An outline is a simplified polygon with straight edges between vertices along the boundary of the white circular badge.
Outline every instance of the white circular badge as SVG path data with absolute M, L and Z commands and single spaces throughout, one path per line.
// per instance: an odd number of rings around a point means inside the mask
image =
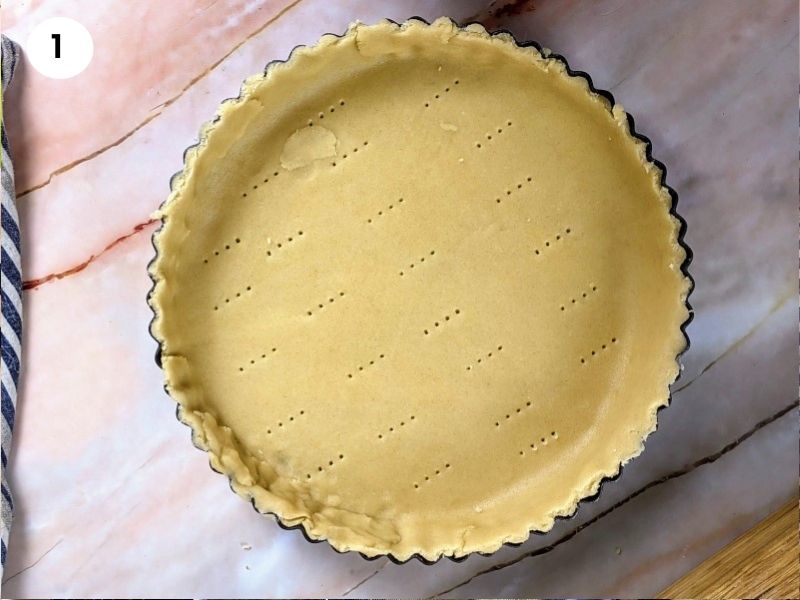
M 75 76 L 82 72 L 90 63 L 93 55 L 94 47 L 93 41 L 90 33 L 83 25 L 72 19 L 64 17 L 54 17 L 45 20 L 34 28 L 28 38 L 24 49 L 27 57 L 36 70 L 46 77 L 57 79 L 67 79 Z

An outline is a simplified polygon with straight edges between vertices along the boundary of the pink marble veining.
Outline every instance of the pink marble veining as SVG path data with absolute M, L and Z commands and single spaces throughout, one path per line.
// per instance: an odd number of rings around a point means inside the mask
M 482 1 L 255 1 L 102 3 L 13 0 L 2 5 L 3 32 L 20 41 L 46 15 L 75 16 L 93 30 L 98 56 L 90 69 L 74 80 L 56 84 L 25 69 L 8 98 L 11 140 L 21 169 L 20 190 L 39 185 L 52 172 L 125 137 L 119 144 L 69 169 L 20 200 L 26 281 L 86 268 L 26 291 L 25 358 L 10 475 L 18 506 L 2 591 L 4 597 L 57 596 L 339 596 L 377 571 L 353 596 L 428 596 L 453 588 L 493 564 L 516 559 L 552 542 L 654 480 L 718 451 L 796 399 L 797 2 L 742 3 L 610 0 L 587 3 L 541 0 L 524 4 Z M 146 221 L 167 194 L 169 176 L 181 167 L 181 155 L 222 99 L 236 94 L 242 78 L 327 31 L 342 31 L 349 21 L 448 14 L 461 19 L 478 13 L 493 26 L 507 27 L 522 39 L 532 38 L 566 56 L 574 68 L 589 71 L 598 87 L 609 89 L 637 117 L 637 126 L 653 140 L 657 157 L 669 166 L 669 183 L 678 190 L 696 258 L 691 271 L 697 280 L 691 352 L 685 356 L 685 375 L 646 450 L 600 498 L 546 536 L 462 563 L 392 565 L 334 553 L 324 544 L 312 545 L 253 512 L 208 466 L 204 455 L 191 447 L 188 430 L 177 422 L 153 358 L 155 347 L 147 332 L 151 224 L 103 251 Z M 797 492 L 797 412 L 793 410 L 752 435 L 720 459 L 646 491 L 548 553 L 479 577 L 447 594 L 451 596 L 651 596 Z M 90 96 L 92 91 L 111 87 L 111 94 Z
M 289 3 L 278 0 L 232 0 L 227 2 L 184 0 L 170 0 L 169 6 L 147 2 L 97 2 L 90 0 L 61 0 L 57 2 L 29 2 L 11 0 L 3 9 L 3 32 L 13 39 L 23 42 L 34 25 L 50 16 L 71 16 L 81 21 L 94 36 L 96 57 L 80 77 L 65 81 L 51 80 L 28 68 L 17 83 L 15 92 L 30 98 L 52 98 L 45 111 L 33 100 L 13 103 L 8 110 L 9 128 L 18 144 L 25 148 L 26 160 L 17 170 L 16 185 L 19 192 L 44 184 L 51 173 L 118 141 L 143 122 L 159 113 L 164 103 L 172 102 L 180 93 L 243 40 L 276 15 Z

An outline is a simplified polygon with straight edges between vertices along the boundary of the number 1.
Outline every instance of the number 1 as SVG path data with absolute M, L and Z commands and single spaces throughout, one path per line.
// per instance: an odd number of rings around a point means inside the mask
M 60 42 L 61 38 L 61 34 L 53 33 L 55 34 L 51 34 L 51 38 L 55 41 L 55 58 L 60 58 L 61 56 L 61 47 Z

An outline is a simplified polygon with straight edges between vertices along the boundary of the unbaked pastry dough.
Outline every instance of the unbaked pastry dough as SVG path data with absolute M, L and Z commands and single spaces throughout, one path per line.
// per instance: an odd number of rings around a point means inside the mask
M 151 273 L 156 283 L 151 299 L 168 389 L 215 468 L 231 477 L 233 489 L 288 525 L 302 525 L 311 538 L 327 539 L 335 548 L 404 559 L 417 554 L 427 559 L 495 551 L 504 542 L 522 542 L 532 530 L 545 531 L 639 452 L 678 373 L 690 283 L 680 269 L 686 257 L 659 169 L 646 158 L 644 144 L 631 136 L 625 112 L 590 90 L 584 78 L 569 76 L 562 61 L 473 25 L 462 30 L 448 20 L 352 26 L 343 37 L 329 35 L 245 82 L 240 98 L 225 102 L 192 149 L 159 216 L 164 220 Z

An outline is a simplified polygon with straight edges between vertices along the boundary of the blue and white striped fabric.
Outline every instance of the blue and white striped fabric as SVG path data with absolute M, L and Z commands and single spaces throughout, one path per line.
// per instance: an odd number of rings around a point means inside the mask
M 11 435 L 14 425 L 16 397 L 21 360 L 22 314 L 22 282 L 20 260 L 20 234 L 14 194 L 13 170 L 10 158 L 9 147 L 4 126 L 0 120 L 0 132 L 2 139 L 2 156 L 0 160 L 2 195 L 0 207 L 2 214 L 2 244 L 0 266 L 0 294 L 2 319 L 0 330 L 0 348 L 2 359 L 0 374 L 0 392 L 2 396 L 2 506 L 1 523 L 2 561 L 0 565 L 0 579 L 6 560 L 13 506 L 11 494 L 6 481 L 6 471 L 11 442 Z M 2 36 L 2 89 L 4 93 L 12 78 L 17 63 L 18 51 L 15 45 L 6 38 Z

